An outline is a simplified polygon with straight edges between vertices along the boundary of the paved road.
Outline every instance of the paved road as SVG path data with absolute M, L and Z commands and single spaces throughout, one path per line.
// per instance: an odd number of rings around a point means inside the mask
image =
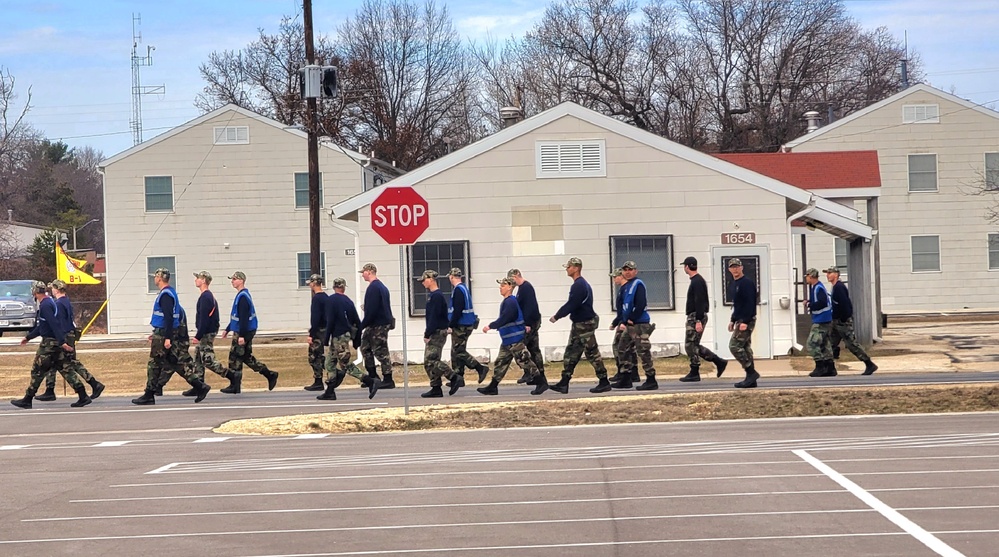
M 330 436 L 235 437 L 212 434 L 211 427 L 230 418 L 303 413 L 401 403 L 401 391 L 386 391 L 369 402 L 360 389 L 346 388 L 335 403 L 321 403 L 303 391 L 255 392 L 233 397 L 213 396 L 197 406 L 177 395 L 163 397 L 155 407 L 135 408 L 123 397 L 107 397 L 80 411 L 66 407 L 68 400 L 39 404 L 37 410 L 0 409 L 0 485 L 6 501 L 0 513 L 0 555 L 207 555 L 228 556 L 355 555 L 563 556 L 760 555 L 994 555 L 999 535 L 999 423 L 994 413 L 929 416 L 883 416 Z M 999 379 L 999 374 L 921 374 L 910 376 L 836 377 L 821 384 L 939 382 Z M 664 384 L 665 391 L 730 389 L 730 380 L 693 385 Z M 768 387 L 819 386 L 809 377 L 767 380 Z M 530 398 L 525 387 L 509 386 L 499 399 Z M 570 395 L 587 396 L 587 384 L 573 385 Z M 451 401 L 483 400 L 470 392 Z

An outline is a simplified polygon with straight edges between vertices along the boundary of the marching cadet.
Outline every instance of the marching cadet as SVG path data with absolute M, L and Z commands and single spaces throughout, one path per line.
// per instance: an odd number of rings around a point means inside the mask
M 840 350 L 839 345 L 841 339 L 847 348 L 859 360 L 865 363 L 864 375 L 871 375 L 879 368 L 870 358 L 864 349 L 857 343 L 854 331 L 852 302 L 846 285 L 840 281 L 840 270 L 836 267 L 831 267 L 824 270 L 832 288 L 833 317 L 831 339 L 833 350 L 833 359 L 838 359 Z
M 351 344 L 356 349 L 360 343 L 360 320 L 352 300 L 345 295 L 346 281 L 342 278 L 335 278 L 332 283 L 334 292 L 329 298 L 326 307 L 326 335 L 322 344 L 329 345 L 329 352 L 325 359 L 328 376 L 325 392 L 316 397 L 320 400 L 336 400 L 335 390 L 342 382 L 347 374 L 357 378 L 369 391 L 369 399 L 373 398 L 379 387 L 379 378 L 366 375 L 353 363 L 351 356 Z
M 631 389 L 634 382 L 639 381 L 637 355 L 633 353 L 626 355 L 630 360 L 622 364 L 620 349 L 620 342 L 624 332 L 619 327 L 623 320 L 624 307 L 623 302 L 624 286 L 627 281 L 624 277 L 622 268 L 617 268 L 610 274 L 614 285 L 618 287 L 616 298 L 616 315 L 609 328 L 615 332 L 612 347 L 616 365 L 618 371 L 610 380 L 613 388 Z
M 808 298 L 804 303 L 812 318 L 812 324 L 806 345 L 811 356 L 815 362 L 815 367 L 809 375 L 813 377 L 829 377 L 837 375 L 833 360 L 832 345 L 830 341 L 830 335 L 832 328 L 832 302 L 824 285 L 819 279 L 818 269 L 810 268 L 805 271 L 805 280 L 809 287 Z
M 30 383 L 22 399 L 11 400 L 11 404 L 20 408 L 28 409 L 32 408 L 32 399 L 50 369 L 55 369 L 64 377 L 78 395 L 78 401 L 71 403 L 70 407 L 82 407 L 91 403 L 91 399 L 87 394 L 84 386 L 79 377 L 66 364 L 66 353 L 74 349 L 64 341 L 66 332 L 63 319 L 59 315 L 59 310 L 55 301 L 46 295 L 46 284 L 40 281 L 35 281 L 32 286 L 32 293 L 38 305 L 35 326 L 20 343 L 23 347 L 30 340 L 40 336 L 41 340 L 32 366 Z
M 478 392 L 484 395 L 497 395 L 499 384 L 505 375 L 511 362 L 515 360 L 528 373 L 535 388 L 531 391 L 531 395 L 539 395 L 549 388 L 543 369 L 538 369 L 523 342 L 527 332 L 524 317 L 516 298 L 511 295 L 516 282 L 513 278 L 506 277 L 497 280 L 500 292 L 503 298 L 498 319 L 481 329 L 486 333 L 493 329 L 498 329 L 501 339 L 501 346 L 493 367 L 493 378 L 487 386 L 477 388 Z
M 488 373 L 489 369 L 476 360 L 467 350 L 468 338 L 478 325 L 479 320 L 474 311 L 472 300 L 469 290 L 462 281 L 463 271 L 455 266 L 448 274 L 448 278 L 452 285 L 451 300 L 447 309 L 448 325 L 451 335 L 451 366 L 459 375 L 463 375 L 465 367 L 475 370 L 478 374 L 478 383 L 482 383 Z
M 455 394 L 459 388 L 465 385 L 464 378 L 441 360 L 442 351 L 447 340 L 449 323 L 455 323 L 454 319 L 449 319 L 449 306 L 437 284 L 438 274 L 436 270 L 425 270 L 421 277 L 422 283 L 430 294 L 427 301 L 425 313 L 426 327 L 424 335 L 425 348 L 424 357 L 424 368 L 430 380 L 430 390 L 420 395 L 424 398 L 443 398 L 442 377 L 450 379 L 449 395 Z M 453 285 L 456 270 L 460 281 L 460 270 L 452 269 L 449 276 Z M 461 334 L 467 341 L 467 334 L 459 333 L 452 328 L 453 334 Z M 479 364 L 469 355 L 467 360 Z M 467 306 L 471 310 L 470 297 Z M 456 353 L 452 349 L 452 357 Z M 459 304 L 458 308 L 466 307 Z
M 310 315 L 310 327 L 308 333 L 308 361 L 313 371 L 314 382 L 303 389 L 307 391 L 324 391 L 323 379 L 325 365 L 324 346 L 323 342 L 326 337 L 326 307 L 329 297 L 323 289 L 324 280 L 321 274 L 313 274 L 308 278 L 307 283 L 312 293 Z
M 545 365 L 539 342 L 539 333 L 542 322 L 542 318 L 534 287 L 530 282 L 524 279 L 520 270 L 513 268 L 508 271 L 507 277 L 514 279 L 517 286 L 516 299 L 523 313 L 527 330 L 524 343 L 539 370 L 545 370 Z M 526 384 L 530 379 L 530 375 L 525 371 L 523 375 L 517 382 Z
M 92 390 L 90 397 L 94 399 L 98 398 L 105 388 L 86 368 L 79 360 L 75 345 L 80 336 L 80 331 L 75 321 L 73 308 L 67 292 L 66 282 L 56 279 L 49 286 L 54 297 L 63 321 L 64 330 L 66 330 L 65 343 L 74 349 L 65 354 L 67 367 L 78 375 L 91 386 Z M 54 380 L 55 370 L 51 370 L 48 375 Z M 39 396 L 37 400 L 43 400 Z
M 220 376 L 229 380 L 229 386 L 222 388 L 220 392 L 228 394 L 237 394 L 241 392 L 241 385 L 242 373 L 230 370 L 222 365 L 217 359 L 214 352 L 214 341 L 220 329 L 219 307 L 216 299 L 209 288 L 213 278 L 207 270 L 194 273 L 195 285 L 200 292 L 196 307 L 196 330 L 194 338 L 195 347 L 194 366 L 195 375 L 198 379 L 204 380 L 205 370 L 209 369 Z
M 700 343 L 704 331 L 708 321 L 709 304 L 707 284 L 698 271 L 698 264 L 696 258 L 688 255 L 683 262 L 683 267 L 690 280 L 686 297 L 685 351 L 689 359 L 690 365 L 689 373 L 680 379 L 681 382 L 695 382 L 700 381 L 699 367 L 701 358 L 716 365 L 717 377 L 721 377 L 727 365 L 726 361 L 722 359 Z
M 728 264 L 728 270 L 733 278 L 730 289 L 733 308 L 728 329 L 732 334 L 729 345 L 730 350 L 734 357 L 742 366 L 746 374 L 745 379 L 735 384 L 735 388 L 755 388 L 760 375 L 755 369 L 751 344 L 752 333 L 755 327 L 758 296 L 755 283 L 746 276 L 740 258 L 731 258 Z
M 249 292 L 245 287 L 246 275 L 241 271 L 236 271 L 229 277 L 232 287 L 238 291 L 234 298 L 229 323 L 222 337 L 226 338 L 231 332 L 233 336 L 229 357 L 228 367 L 233 371 L 241 374 L 243 363 L 264 377 L 268 383 L 268 390 L 273 390 L 276 386 L 279 373 L 269 369 L 266 365 L 255 358 L 252 352 L 252 344 L 254 336 L 258 329 L 258 321 L 253 302 Z
M 392 376 L 392 367 L 388 345 L 388 334 L 394 327 L 394 319 L 392 315 L 389 290 L 377 277 L 377 267 L 372 263 L 365 263 L 361 272 L 363 279 L 369 283 L 365 293 L 363 308 L 364 316 L 360 326 L 361 332 L 360 350 L 367 373 L 378 381 L 376 359 L 381 364 L 382 378 L 379 384 L 379 389 L 394 389 L 395 385 Z
M 626 261 L 622 266 L 622 273 L 627 282 L 623 288 L 624 293 L 622 299 L 623 304 L 622 321 L 617 328 L 624 333 L 621 337 L 619 351 L 623 360 L 630 364 L 631 359 L 641 361 L 646 377 L 646 381 L 635 389 L 642 391 L 658 389 L 651 352 L 650 334 L 655 330 L 655 325 L 651 323 L 651 318 L 647 311 L 647 290 L 643 281 L 637 278 L 638 270 L 634 261 Z M 629 378 L 632 374 L 629 369 Z
M 564 394 L 568 393 L 568 386 L 575 368 L 583 353 L 594 368 L 599 383 L 589 391 L 595 393 L 610 391 L 611 387 L 595 336 L 595 331 L 599 324 L 599 319 L 593 309 L 593 301 L 592 288 L 581 275 L 582 260 L 573 256 L 563 266 L 566 270 L 566 274 L 573 280 L 568 301 L 549 319 L 552 324 L 568 315 L 572 323 L 568 342 L 564 354 L 563 370 L 561 380 L 556 384 L 549 386 L 552 390 Z

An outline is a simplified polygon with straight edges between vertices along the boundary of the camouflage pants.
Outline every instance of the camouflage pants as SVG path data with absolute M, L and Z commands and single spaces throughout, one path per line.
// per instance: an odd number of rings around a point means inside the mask
M 655 324 L 640 324 L 626 325 L 626 329 L 618 339 L 618 353 L 621 360 L 621 365 L 626 369 L 625 373 L 631 374 L 633 371 L 637 371 L 637 362 L 640 361 L 647 377 L 654 377 L 655 373 L 651 353 L 651 344 L 649 337 L 655 328 Z
M 189 369 L 182 363 L 178 353 L 178 344 L 171 340 L 171 349 L 165 348 L 164 330 L 158 328 L 153 331 L 151 340 L 150 357 L 147 366 L 147 377 L 146 390 L 152 392 L 165 385 L 173 373 L 178 373 L 188 380 L 193 376 L 193 367 Z
M 325 329 L 319 329 L 317 336 L 313 337 L 308 349 L 308 362 L 313 371 L 314 380 L 322 381 L 325 365 L 325 346 L 322 344 L 326 333 Z
M 75 351 L 65 353 L 65 364 L 68 369 L 79 375 L 82 380 L 88 383 L 93 380 L 93 376 L 89 372 L 78 359 L 77 352 Z M 46 389 L 54 389 L 56 382 L 56 374 L 57 370 L 54 368 L 47 372 L 45 379 Z M 69 345 L 75 349 L 77 340 L 79 336 L 79 328 L 66 334 L 65 343 Z
M 443 348 L 448 336 L 447 329 L 441 329 L 433 332 L 427 340 L 424 353 L 424 366 L 432 387 L 440 387 L 442 384 L 442 377 L 452 377 L 456 374 L 448 365 L 441 360 Z
M 50 337 L 43 337 L 37 350 L 31 371 L 31 377 L 29 385 L 26 391 L 26 396 L 34 396 L 47 374 L 51 371 L 58 371 L 71 386 L 75 390 L 82 387 L 83 385 L 76 373 L 70 370 L 66 364 L 67 353 L 55 339 Z
M 865 361 L 870 359 L 865 350 L 857 343 L 854 331 L 853 319 L 851 317 L 845 320 L 840 320 L 834 319 L 832 322 L 832 329 L 830 337 L 832 347 L 837 347 L 842 339 L 847 348 L 858 360 Z
M 341 374 L 348 374 L 360 380 L 363 376 L 363 374 L 352 361 L 351 346 L 353 335 L 350 331 L 331 340 L 329 352 L 325 359 L 325 368 L 328 374 L 328 380 L 333 381 L 336 375 Z
M 757 320 L 754 318 L 746 323 L 747 326 L 745 330 L 740 330 L 740 322 L 734 322 L 733 325 L 732 335 L 729 344 L 729 349 L 735 359 L 746 369 L 753 366 L 753 353 L 751 345 L 751 337 Z
M 523 341 L 508 345 L 501 345 L 498 355 L 494 363 L 493 374 L 493 381 L 498 382 L 502 380 L 507 372 L 512 361 L 516 360 L 517 364 L 529 375 L 533 377 L 538 375 L 540 371 L 533 360 Z
M 692 313 L 687 316 L 685 327 L 685 352 L 689 359 L 691 366 L 699 366 L 701 358 L 710 361 L 716 360 L 717 356 L 711 351 L 700 344 L 701 339 L 708 322 L 708 317 L 706 314 L 701 322 L 702 326 L 702 331 L 697 333 L 696 326 L 697 320 L 695 314 Z
M 362 333 L 360 348 L 366 370 L 372 373 L 376 368 L 376 359 L 381 366 L 381 370 L 383 375 L 387 374 L 391 375 L 392 369 L 388 346 L 389 325 L 379 325 L 365 328 Z
M 228 370 L 217 360 L 214 349 L 215 333 L 206 333 L 196 346 L 194 358 L 194 369 L 195 377 L 204 381 L 205 372 L 206 368 L 223 377 L 228 376 Z
M 810 356 L 817 361 L 833 359 L 832 345 L 830 341 L 830 334 L 832 330 L 832 323 L 813 323 L 806 344 Z
M 545 370 L 544 358 L 540 348 L 539 339 L 539 331 L 541 327 L 541 322 L 540 320 L 535 323 L 527 323 L 530 329 L 525 335 L 524 344 L 530 354 L 532 359 L 539 370 Z
M 450 355 L 452 368 L 457 371 L 463 372 L 465 368 L 477 370 L 483 366 L 466 350 L 468 339 L 474 330 L 475 326 L 460 326 L 452 328 L 451 339 L 451 350 Z
M 618 373 L 622 375 L 629 374 L 632 369 L 637 370 L 638 363 L 637 356 L 634 352 L 627 354 L 627 360 L 622 362 L 620 348 L 621 339 L 626 333 L 615 327 L 615 332 L 612 344 L 612 348 Z
M 176 331 L 175 338 L 171 340 L 172 345 L 168 357 L 172 359 L 176 364 L 183 367 L 187 372 L 185 378 L 192 377 L 197 377 L 203 380 L 203 372 L 201 376 L 197 375 L 195 362 L 190 353 L 190 337 L 186 322 L 181 322 Z M 172 369 L 163 372 L 163 377 L 161 377 L 159 386 L 165 386 L 173 376 L 174 372 Z
M 607 374 L 595 336 L 595 331 L 598 326 L 598 317 L 590 320 L 573 323 L 571 329 L 569 339 L 564 352 L 563 376 L 571 377 L 577 364 L 584 354 L 593 367 L 598 378 L 605 378 Z
M 241 372 L 244 364 L 256 372 L 263 374 L 270 371 L 264 363 L 256 359 L 252 353 L 252 341 L 256 331 L 250 331 L 245 337 L 241 337 L 234 333 L 231 345 L 228 361 L 228 368 L 236 372 Z M 244 339 L 244 344 L 240 346 L 238 342 L 239 338 Z

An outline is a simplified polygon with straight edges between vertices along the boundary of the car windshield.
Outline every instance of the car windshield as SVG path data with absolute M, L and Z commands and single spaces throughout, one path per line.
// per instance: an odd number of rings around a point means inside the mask
M 32 296 L 30 283 L 16 283 L 12 284 L 4 284 L 0 285 L 0 296 L 7 297 L 30 297 Z

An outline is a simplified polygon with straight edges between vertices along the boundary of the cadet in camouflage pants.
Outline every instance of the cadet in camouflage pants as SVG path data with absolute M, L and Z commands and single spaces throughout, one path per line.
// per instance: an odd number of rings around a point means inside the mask
M 708 321 L 707 315 L 702 319 L 702 332 L 697 332 L 696 327 L 697 319 L 693 313 L 687 316 L 685 327 L 685 352 L 689 359 L 691 366 L 699 366 L 701 357 L 710 362 L 714 362 L 719 358 L 715 354 L 705 347 L 700 344 L 700 342 Z
M 755 327 L 756 319 L 754 318 L 745 324 L 747 329 L 740 331 L 740 322 L 733 322 L 732 334 L 729 345 L 729 349 L 735 359 L 747 370 L 753 367 L 754 361 L 754 357 L 751 345 L 751 339 L 752 333 Z
M 598 318 L 572 323 L 569 339 L 564 354 L 563 371 L 562 376 L 571 378 L 579 361 L 584 354 L 595 370 L 598 379 L 607 377 L 607 372 L 600 354 L 598 345 L 595 336 L 595 331 L 598 325 Z M 622 358 L 627 357 L 625 353 L 621 353 Z
M 615 333 L 612 343 L 612 348 L 618 373 L 618 375 L 622 377 L 626 375 L 632 370 L 637 370 L 638 363 L 637 354 L 633 352 L 626 355 L 627 360 L 622 360 L 621 356 L 620 345 L 622 337 L 625 336 L 625 332 L 620 330 L 614 326 Z
M 318 334 L 313 338 L 308 350 L 308 362 L 313 371 L 314 379 L 318 382 L 322 382 L 324 375 L 324 368 L 326 367 L 325 348 L 323 341 L 326 335 L 326 329 L 319 329 Z
M 533 377 L 537 377 L 540 372 L 525 344 L 521 341 L 513 344 L 501 346 L 494 364 L 493 373 L 493 381 L 497 382 L 502 381 L 512 361 L 516 360 L 517 364 L 528 374 Z
M 453 381 L 457 374 L 453 369 L 441 360 L 444 345 L 448 338 L 447 329 L 440 329 L 431 333 L 427 340 L 424 355 L 424 367 L 429 378 L 431 387 L 441 387 L 443 376 Z
M 655 371 L 651 354 L 651 343 L 649 339 L 651 334 L 655 329 L 655 325 L 650 323 L 642 323 L 638 324 L 626 325 L 626 330 L 622 332 L 618 344 L 618 352 L 623 360 L 621 364 L 626 367 L 628 375 L 634 371 L 637 372 L 637 364 L 640 359 L 647 378 L 655 378 Z
M 851 317 L 845 320 L 837 319 L 833 319 L 830 336 L 831 344 L 833 347 L 834 355 L 838 356 L 837 352 L 840 341 L 842 341 L 850 352 L 860 361 L 867 362 L 870 358 L 864 349 L 857 343 L 854 328 L 853 318 Z
M 43 337 L 37 350 L 31 371 L 31 380 L 29 386 L 26 390 L 26 397 L 34 397 L 39 387 L 51 371 L 53 376 L 57 370 L 61 374 L 74 390 L 78 391 L 84 387 L 78 375 L 67 365 L 67 353 L 55 338 Z
M 451 363 L 451 367 L 458 373 L 463 375 L 466 367 L 477 371 L 484 367 L 467 350 L 467 343 L 470 336 L 474 330 L 475 325 L 471 326 L 460 326 L 451 328 L 451 349 L 450 353 Z
M 327 390 L 316 398 L 320 400 L 336 400 L 334 389 L 340 385 L 347 374 L 357 378 L 369 391 L 369 399 L 373 398 L 378 389 L 379 383 L 377 379 L 365 375 L 353 362 L 351 356 L 351 346 L 354 336 L 354 332 L 348 332 L 336 337 L 331 338 L 329 352 L 325 359 L 325 368 L 328 374 Z
M 376 360 L 380 363 L 383 376 L 387 373 L 390 377 L 392 373 L 392 368 L 388 345 L 388 337 L 390 329 L 390 325 L 381 325 L 366 327 L 362 332 L 360 351 L 363 357 L 363 362 L 367 370 L 374 370 L 376 365 Z
M 71 371 L 77 374 L 81 379 L 89 384 L 94 382 L 94 378 L 78 359 L 75 351 L 78 329 L 74 329 L 66 334 L 65 339 L 65 343 L 74 348 L 74 351 L 65 353 L 65 366 Z M 53 366 L 45 375 L 46 392 L 54 391 L 56 384 L 56 377 L 57 369 Z M 103 391 L 103 387 L 99 390 Z M 52 400 L 55 400 L 53 395 Z M 39 400 L 44 400 L 40 397 Z
M 178 373 L 190 383 L 192 379 L 198 379 L 194 376 L 193 365 L 189 368 L 183 363 L 179 348 L 180 342 L 171 341 L 171 349 L 166 349 L 165 344 L 164 330 L 160 328 L 154 328 L 151 338 L 150 358 L 147 363 L 147 378 L 146 391 L 153 393 L 159 392 L 174 373 Z
M 816 362 L 829 360 L 833 360 L 832 344 L 830 342 L 830 334 L 832 331 L 832 323 L 813 323 L 811 327 L 809 336 L 806 343 L 807 348 L 810 355 Z
M 271 373 L 275 373 L 268 368 L 264 363 L 256 359 L 252 352 L 252 340 L 256 331 L 251 331 L 244 338 L 234 334 L 231 345 L 228 361 L 228 368 L 234 372 L 241 373 L 244 364 L 256 372 L 261 374 L 266 377 Z M 240 346 L 239 341 L 240 337 L 244 339 L 244 344 Z
M 195 350 L 194 361 L 194 372 L 196 377 L 203 380 L 206 368 L 227 379 L 230 375 L 229 370 L 222 365 L 217 359 L 214 350 L 214 344 L 215 336 L 213 332 L 212 334 L 206 334 L 198 343 Z

